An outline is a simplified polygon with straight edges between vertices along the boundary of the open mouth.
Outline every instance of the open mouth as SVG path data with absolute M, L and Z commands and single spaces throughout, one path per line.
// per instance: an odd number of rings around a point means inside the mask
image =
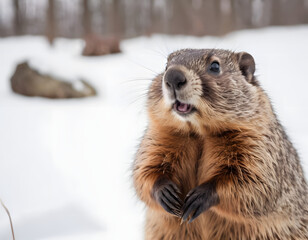
M 173 109 L 178 113 L 182 115 L 186 115 L 190 113 L 194 110 L 194 107 L 190 104 L 183 103 L 177 100 L 176 101 L 173 105 Z

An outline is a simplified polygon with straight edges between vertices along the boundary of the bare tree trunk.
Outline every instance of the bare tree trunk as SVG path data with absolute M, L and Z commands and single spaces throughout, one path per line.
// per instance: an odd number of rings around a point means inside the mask
M 101 0 L 100 3 L 100 9 L 99 7 L 101 14 L 102 18 L 101 19 L 101 34 L 104 35 L 108 32 L 108 28 L 109 28 L 108 24 L 106 24 L 106 19 L 108 19 L 108 15 L 106 13 L 107 4 L 106 4 L 105 0 Z
M 124 17 L 122 13 L 121 15 L 121 0 L 113 0 L 112 9 L 112 31 L 113 35 L 117 38 L 121 38 L 123 34 L 124 30 L 123 25 L 123 21 L 122 21 Z
M 46 35 L 49 42 L 52 46 L 53 41 L 55 37 L 55 14 L 54 10 L 55 8 L 54 4 L 55 4 L 54 0 L 48 0 L 48 4 L 47 21 L 47 30 Z
M 279 25 L 281 21 L 281 5 L 280 1 L 277 1 L 271 0 L 271 6 L 272 10 L 271 17 L 271 24 L 274 25 Z
M 192 19 L 190 10 L 187 4 L 190 4 L 190 2 L 187 3 L 186 0 L 170 0 L 171 8 L 171 12 L 167 14 L 171 14 L 169 19 L 170 19 L 166 24 L 170 26 L 169 31 L 173 34 L 179 34 L 186 31 L 186 33 L 191 31 L 191 23 Z
M 16 35 L 21 35 L 22 33 L 21 17 L 20 13 L 19 0 L 14 0 L 14 31 Z
M 235 29 L 235 22 L 234 5 L 234 0 L 220 0 L 220 13 L 221 17 L 220 22 L 220 27 L 219 34 L 225 34 Z
M 83 21 L 84 35 L 87 35 L 91 33 L 92 32 L 91 21 L 91 13 L 89 7 L 89 1 L 87 0 L 83 0 Z
M 154 30 L 153 28 L 154 28 L 155 19 L 154 6 L 154 0 L 148 0 L 150 1 L 149 6 L 149 24 L 146 29 L 146 35 L 148 35 L 148 36 L 152 34 Z

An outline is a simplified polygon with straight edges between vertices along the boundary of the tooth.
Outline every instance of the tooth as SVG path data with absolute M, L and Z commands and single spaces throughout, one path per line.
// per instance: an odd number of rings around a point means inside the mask
M 184 111 L 187 111 L 188 107 L 187 109 L 187 104 L 184 104 Z

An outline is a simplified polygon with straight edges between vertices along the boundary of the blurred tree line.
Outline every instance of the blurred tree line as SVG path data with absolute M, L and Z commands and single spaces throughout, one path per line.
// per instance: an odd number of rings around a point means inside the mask
M 40 35 L 45 35 L 51 40 L 57 36 L 73 38 L 82 37 L 90 33 L 95 33 L 106 36 L 113 36 L 121 38 L 125 38 L 154 33 L 201 35 L 221 35 L 234 30 L 249 28 L 257 28 L 272 25 L 287 25 L 308 23 L 308 0 L 0 0 L 0 36 L 21 35 L 27 34 Z

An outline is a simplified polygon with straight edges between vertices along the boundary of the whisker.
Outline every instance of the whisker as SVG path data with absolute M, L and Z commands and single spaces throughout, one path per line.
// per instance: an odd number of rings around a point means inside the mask
M 143 81 L 148 81 L 149 82 L 153 80 L 152 78 L 135 78 L 133 79 L 129 79 L 125 81 L 121 82 L 124 83 L 130 82 Z
M 133 79 L 125 81 L 123 82 L 130 82 L 143 81 L 148 81 L 149 82 L 153 80 L 154 79 L 147 78 L 149 79 L 144 78 L 144 79 L 139 78 L 141 79 Z
M 132 86 L 141 86 L 146 87 L 150 86 L 150 81 L 137 80 L 133 80 L 131 81 L 126 81 L 121 83 L 122 85 L 124 84 L 128 85 L 128 84 Z
M 134 88 L 130 89 L 127 91 L 126 92 L 126 93 L 131 94 L 141 94 L 139 93 L 143 94 L 147 94 L 149 89 L 147 88 L 149 87 L 141 86 L 135 86 Z
M 129 105 L 127 106 L 130 106 L 134 104 L 139 101 L 144 100 L 146 100 L 147 94 L 146 94 L 139 96 L 135 99 L 127 104 Z
M 139 63 L 132 60 L 130 61 L 137 65 L 144 68 L 145 69 L 146 69 L 150 71 L 156 75 L 158 75 L 160 74 L 151 69 Z M 154 79 L 154 76 L 153 77 Z
M 149 49 L 149 51 L 151 51 L 157 53 L 157 54 L 165 59 L 167 59 L 168 55 L 165 54 L 157 50 L 153 49 Z

